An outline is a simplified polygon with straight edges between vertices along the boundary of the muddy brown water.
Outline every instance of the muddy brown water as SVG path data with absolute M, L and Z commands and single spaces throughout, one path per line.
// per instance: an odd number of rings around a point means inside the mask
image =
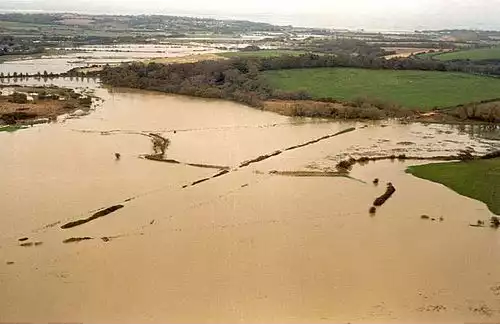
M 223 101 L 211 101 L 131 90 L 98 88 L 98 84 L 65 80 L 52 81 L 60 85 L 96 88 L 96 94 L 105 100 L 89 115 L 79 118 L 61 118 L 58 123 L 39 125 L 12 133 L 0 132 L 0 292 L 0 322 L 346 322 L 488 322 L 500 320 L 500 232 L 487 228 L 468 227 L 479 219 L 487 221 L 492 215 L 483 203 L 456 194 L 446 187 L 415 178 L 403 171 L 415 162 L 383 161 L 354 167 L 349 178 L 328 176 L 335 172 L 335 164 L 346 156 L 387 155 L 399 152 L 421 156 L 455 154 L 465 147 L 479 155 L 500 148 L 495 138 L 498 131 L 445 125 L 401 124 L 389 122 L 331 122 L 289 118 Z M 150 132 L 171 140 L 164 157 L 182 163 L 165 163 L 143 159 L 154 151 Z M 368 211 L 374 199 L 383 193 L 386 182 L 392 182 L 398 190 L 372 217 Z M 354 131 L 335 136 L 292 150 L 286 149 L 354 127 Z M 63 224 L 91 218 L 78 226 L 62 229 Z M 380 186 L 372 185 L 373 178 L 380 178 Z M 438 221 L 420 219 L 425 214 Z M 242 167 L 249 160 L 259 161 Z

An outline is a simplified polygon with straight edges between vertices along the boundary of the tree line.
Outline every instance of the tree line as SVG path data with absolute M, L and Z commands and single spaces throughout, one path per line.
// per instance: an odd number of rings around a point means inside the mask
M 61 77 L 90 77 L 92 78 L 100 76 L 98 72 L 79 72 L 80 68 L 75 68 L 63 73 L 58 73 L 48 72 L 45 70 L 42 72 L 39 71 L 35 73 L 24 73 L 15 71 L 11 73 L 12 72 L 3 73 L 5 72 L 0 72 L 0 79 L 9 79 L 38 78 L 51 79 Z M 98 67 L 96 64 L 89 67 Z
M 494 75 L 500 76 L 500 65 L 494 64 L 477 64 L 468 61 L 454 62 L 444 62 L 414 58 L 394 58 L 388 60 L 375 56 L 339 54 L 335 55 L 319 55 L 311 53 L 297 56 L 285 55 L 279 57 L 259 58 L 251 58 L 239 57 L 228 60 L 212 61 L 203 61 L 194 63 L 164 64 L 136 62 L 115 67 L 106 66 L 100 73 L 102 81 L 106 84 L 119 87 L 128 87 L 161 91 L 171 93 L 202 97 L 227 99 L 257 107 L 261 106 L 263 101 L 270 98 L 291 99 L 311 99 L 307 92 L 284 92 L 272 89 L 263 76 L 261 72 L 271 70 L 308 68 L 331 67 L 349 67 L 375 69 L 442 71 L 453 71 Z M 332 100 L 325 97 L 325 101 Z

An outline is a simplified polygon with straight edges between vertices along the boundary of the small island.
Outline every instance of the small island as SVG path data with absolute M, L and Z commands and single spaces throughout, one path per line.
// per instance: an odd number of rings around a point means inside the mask
M 92 107 L 93 97 L 88 92 L 79 92 L 71 89 L 56 87 L 30 87 L 16 86 L 14 87 L 6 87 L 0 88 L 0 130 L 12 130 L 27 125 L 55 120 L 60 115 L 80 111 L 82 115 Z

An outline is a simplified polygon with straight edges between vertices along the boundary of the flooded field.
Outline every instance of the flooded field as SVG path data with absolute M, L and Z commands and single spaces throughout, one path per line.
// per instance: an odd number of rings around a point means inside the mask
M 407 166 L 426 161 L 382 161 L 355 166 L 348 176 L 337 176 L 335 165 L 344 158 L 398 154 L 417 156 L 455 155 L 465 149 L 477 155 L 500 149 L 499 128 L 445 125 L 403 124 L 392 122 L 340 122 L 290 118 L 224 101 L 195 99 L 141 91 L 99 88 L 97 79 L 52 79 L 55 85 L 92 88 L 103 100 L 90 115 L 79 118 L 60 118 L 57 123 L 39 125 L 12 133 L 0 132 L 0 229 L 0 322 L 298 322 L 498 322 L 500 318 L 500 266 L 499 232 L 489 228 L 475 228 L 468 226 L 493 215 L 483 203 L 459 195 L 443 186 L 422 180 L 405 173 Z M 386 182 L 392 182 L 398 191 L 373 217 L 368 211 L 374 199 L 383 193 Z M 40 84 L 44 81 L 29 80 L 24 84 Z M 380 186 L 373 185 L 373 178 L 380 178 Z
M 129 45 L 99 46 L 84 46 L 76 48 L 63 48 L 70 53 L 63 55 L 50 56 L 39 58 L 29 58 L 21 60 L 10 61 L 0 64 L 0 73 L 9 74 L 17 73 L 30 74 L 42 73 L 46 71 L 49 73 L 63 73 L 73 68 L 82 67 L 86 67 L 94 65 L 115 64 L 137 60 L 145 60 L 154 58 L 175 57 L 187 56 L 197 54 L 216 53 L 216 49 L 195 44 L 188 44 L 183 46 L 167 45 L 143 45 L 131 44 Z

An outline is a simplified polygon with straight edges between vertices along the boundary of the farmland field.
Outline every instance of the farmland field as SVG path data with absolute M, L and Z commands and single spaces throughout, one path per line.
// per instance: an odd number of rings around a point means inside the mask
M 493 47 L 491 48 L 486 48 L 467 50 L 452 52 L 441 54 L 434 56 L 434 59 L 443 61 L 458 60 L 464 60 L 469 59 L 475 61 L 495 59 L 500 59 L 500 47 Z
M 407 108 L 418 108 L 422 110 L 429 110 L 433 108 L 447 107 L 500 97 L 500 79 L 490 78 L 460 73 L 417 71 L 377 70 L 347 68 L 320 68 L 316 69 L 303 69 L 272 71 L 266 72 L 267 79 L 272 87 L 286 91 L 294 91 L 303 90 L 309 93 L 315 99 L 330 97 L 339 100 L 351 101 L 360 98 L 376 99 L 399 104 Z

